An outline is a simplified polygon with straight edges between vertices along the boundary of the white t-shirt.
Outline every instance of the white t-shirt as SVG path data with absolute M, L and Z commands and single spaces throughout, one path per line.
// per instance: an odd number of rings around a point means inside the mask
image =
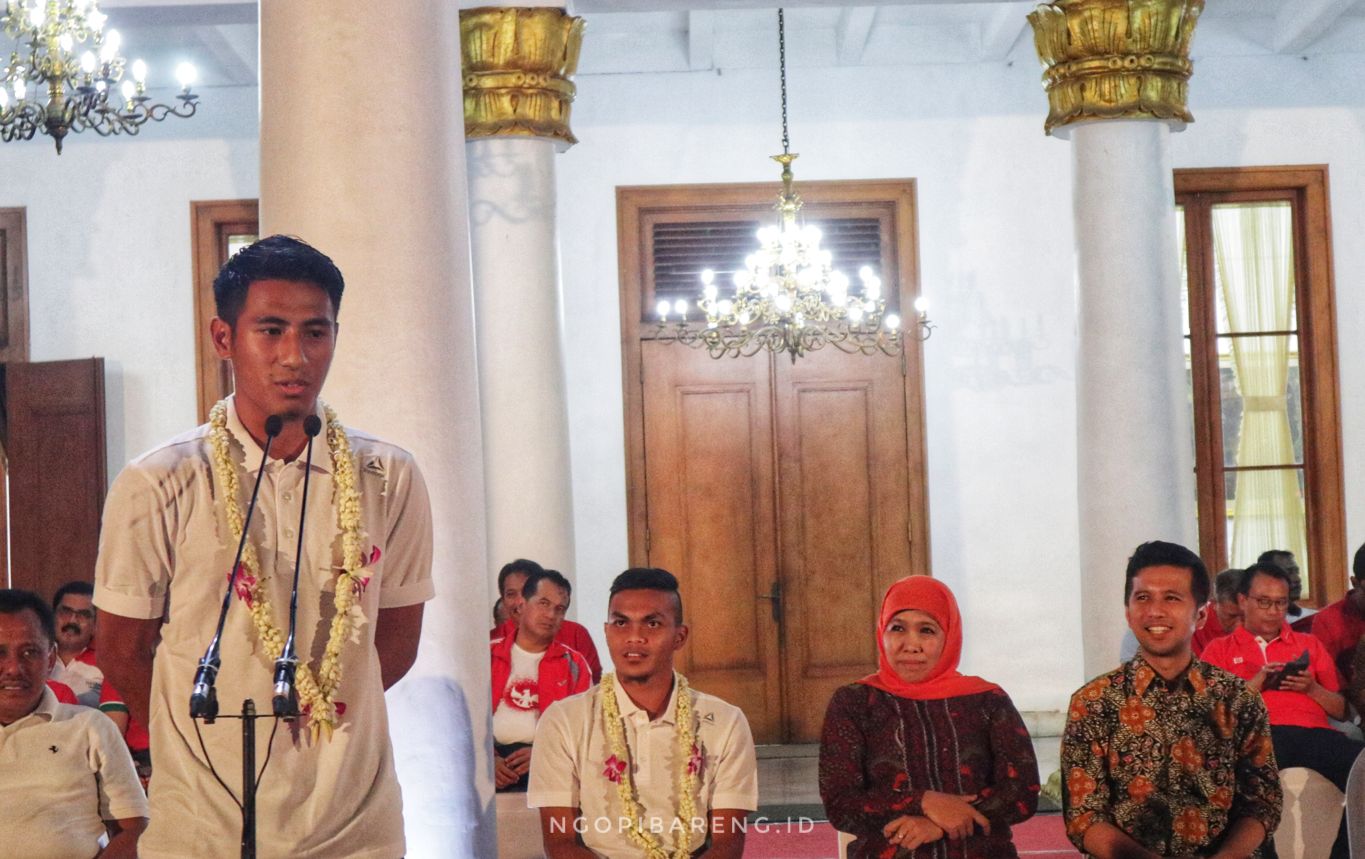
M 89 648 L 71 659 L 70 663 L 64 663 L 60 656 L 55 660 L 53 668 L 49 675 L 50 679 L 66 684 L 77 698 L 81 705 L 98 709 L 103 681 L 103 672 L 94 664 L 82 660 L 91 658 L 85 654 L 90 653 Z
M 535 653 L 528 652 L 514 642 L 511 649 L 511 668 L 507 683 L 493 713 L 493 728 L 495 741 L 500 744 L 533 743 L 538 718 L 539 684 L 539 667 L 546 651 Z
M 616 783 L 606 776 L 606 761 L 612 756 L 601 713 L 600 685 L 582 693 L 554 703 L 543 713 L 537 728 L 527 801 L 530 807 L 566 807 L 579 809 L 581 817 L 577 824 L 585 846 L 606 859 L 640 859 L 642 849 L 629 840 L 626 829 L 619 825 L 623 814 Z M 750 728 L 741 710 L 718 698 L 691 689 L 701 776 L 694 805 L 703 817 L 713 809 L 756 810 L 758 797 L 756 756 Z M 677 824 L 679 755 L 674 717 L 677 681 L 663 714 L 654 721 L 616 684 L 615 691 L 631 760 L 632 778 L 645 818 L 641 827 L 654 832 L 670 855 L 685 824 Z M 693 851 L 701 845 L 701 834 L 693 834 L 691 844 Z M 704 820 L 693 825 L 705 827 Z
M 139 843 L 140 857 L 203 858 L 240 856 L 241 812 L 213 775 L 200 750 L 188 703 L 197 665 L 213 633 L 236 546 L 226 521 L 225 505 L 216 501 L 207 426 L 201 426 L 136 459 L 120 473 L 109 493 L 104 512 L 94 600 L 100 611 L 132 618 L 164 618 L 153 671 L 150 730 L 154 775 L 151 822 Z M 335 700 L 345 707 L 335 736 L 312 743 L 307 730 L 281 724 L 259 789 L 257 831 L 261 858 L 320 859 L 338 856 L 393 859 L 405 853 L 401 798 L 395 774 L 374 632 L 379 609 L 416 604 L 431 598 L 432 524 L 425 485 L 410 455 L 394 446 L 348 428 L 361 498 L 362 548 L 371 578 L 358 603 L 367 621 L 341 651 L 343 679 Z M 342 547 L 333 504 L 333 466 L 323 434 L 314 447 L 300 585 L 297 640 L 300 657 L 316 667 L 327 638 Z M 303 457 L 293 462 L 269 461 L 250 528 L 278 628 L 286 628 L 304 472 Z M 271 710 L 273 671 L 242 598 L 234 596 L 224 632 L 217 690 L 222 715 L 239 714 L 244 698 L 254 699 L 259 713 Z M 215 770 L 239 795 L 242 775 L 240 720 L 221 719 L 198 726 Z M 228 421 L 243 510 L 248 502 L 262 453 L 229 407 Z M 265 763 L 271 721 L 257 723 L 257 767 Z
M 99 851 L 101 838 L 106 832 L 104 821 L 148 817 L 148 803 L 126 746 L 113 722 L 106 715 L 86 707 L 58 703 L 50 689 L 46 689 L 35 711 L 0 730 L 0 855 L 40 859 L 88 859 Z

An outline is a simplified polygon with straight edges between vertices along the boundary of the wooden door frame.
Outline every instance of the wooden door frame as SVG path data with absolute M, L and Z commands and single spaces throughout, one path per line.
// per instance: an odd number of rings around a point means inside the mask
M 230 234 L 256 233 L 258 229 L 259 208 L 257 199 L 191 201 L 191 229 L 194 319 L 193 330 L 196 360 L 197 402 L 200 420 L 205 421 L 212 406 L 226 395 L 220 373 L 221 361 L 213 350 L 209 336 L 209 323 L 216 315 L 212 284 L 223 262 L 222 251 Z
M 8 330 L 0 332 L 0 362 L 20 362 L 29 360 L 29 336 L 26 229 L 26 210 L 22 207 L 0 208 L 0 239 L 4 244 L 5 271 L 0 279 L 0 286 L 8 290 L 9 295 L 0 297 L 7 305 Z
M 648 564 L 643 384 L 641 340 L 649 338 L 654 326 L 642 320 L 641 266 L 648 253 L 641 227 L 646 217 L 663 211 L 731 207 L 748 217 L 767 206 L 778 190 L 774 183 L 643 186 L 617 187 L 618 257 L 628 531 L 628 555 L 632 567 Z M 805 203 L 816 210 L 823 205 L 846 208 L 891 209 L 895 226 L 895 261 L 898 274 L 900 308 L 910 309 L 919 294 L 919 253 L 915 203 L 917 182 L 913 179 L 802 182 L 799 190 Z M 908 536 L 913 568 L 918 573 L 931 574 L 923 397 L 923 344 L 913 336 L 906 338 L 902 367 L 905 394 L 909 483 L 906 491 L 912 513 Z M 892 360 L 879 356 L 868 360 Z M 908 321 L 913 313 L 902 312 Z

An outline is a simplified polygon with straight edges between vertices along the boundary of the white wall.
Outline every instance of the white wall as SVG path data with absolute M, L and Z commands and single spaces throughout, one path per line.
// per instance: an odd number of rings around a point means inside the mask
M 1074 375 L 1074 275 L 1069 144 L 1041 134 L 1046 107 L 1037 64 L 801 69 L 791 72 L 791 128 L 798 180 L 913 176 L 918 182 L 921 280 L 939 329 L 925 347 L 933 572 L 956 588 L 968 632 L 964 669 L 1001 682 L 1024 709 L 1057 709 L 1080 682 Z M 27 205 L 34 360 L 103 355 L 109 364 L 109 468 L 195 422 L 188 201 L 255 196 L 258 186 L 255 92 L 208 91 L 200 118 L 148 129 L 135 140 L 72 140 L 59 160 L 47 141 L 0 145 L 0 206 Z M 772 71 L 581 76 L 572 126 L 582 142 L 558 159 L 558 175 L 578 581 L 574 612 L 598 633 L 610 579 L 627 564 L 614 190 L 616 185 L 777 180 L 777 168 L 767 157 L 780 149 L 776 89 Z M 1325 162 L 1331 166 L 1337 310 L 1343 333 L 1365 314 L 1365 295 L 1353 287 L 1365 274 L 1365 252 L 1354 240 L 1365 225 L 1362 173 L 1365 169 L 1365 99 L 1352 86 L 1365 77 L 1365 54 L 1314 57 L 1199 60 L 1190 93 L 1196 123 L 1173 139 L 1174 162 L 1181 167 Z M 1339 338 L 1348 522 L 1352 547 L 1365 536 L 1365 490 L 1351 477 L 1362 472 L 1365 402 L 1349 393 L 1365 383 L 1365 352 L 1345 333 Z M 1093 574 L 1120 578 L 1123 557 Z

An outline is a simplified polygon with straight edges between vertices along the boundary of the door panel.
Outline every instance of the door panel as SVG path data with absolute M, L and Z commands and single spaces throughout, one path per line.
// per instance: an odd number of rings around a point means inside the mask
M 776 578 L 776 542 L 773 500 L 773 431 L 768 363 L 760 360 L 715 361 L 705 353 L 674 345 L 646 342 L 642 344 L 645 438 L 645 459 L 649 563 L 678 575 L 692 637 L 680 655 L 679 667 L 696 687 L 742 707 L 759 742 L 781 741 L 780 671 L 777 627 L 769 601 L 759 598 L 770 593 Z
M 780 559 L 786 606 L 784 678 L 788 740 L 795 742 L 818 741 L 825 706 L 836 688 L 876 670 L 876 617 L 882 593 L 891 582 L 910 573 L 908 441 L 903 379 L 898 361 L 878 356 L 847 355 L 828 348 L 791 362 L 776 360 L 776 422 L 779 453 Z

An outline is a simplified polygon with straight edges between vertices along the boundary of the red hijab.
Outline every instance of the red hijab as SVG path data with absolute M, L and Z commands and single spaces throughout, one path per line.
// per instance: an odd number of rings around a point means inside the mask
M 864 678 L 859 682 L 900 697 L 915 700 L 936 700 L 1000 689 L 996 685 L 978 677 L 962 675 L 957 670 L 962 648 L 962 625 L 956 600 L 947 586 L 932 578 L 920 575 L 903 578 L 889 588 L 883 600 L 876 632 L 879 655 L 879 671 Z M 895 614 L 912 609 L 922 611 L 934 619 L 944 631 L 944 646 L 938 661 L 926 678 L 918 683 L 908 683 L 896 673 L 886 654 L 882 633 Z

